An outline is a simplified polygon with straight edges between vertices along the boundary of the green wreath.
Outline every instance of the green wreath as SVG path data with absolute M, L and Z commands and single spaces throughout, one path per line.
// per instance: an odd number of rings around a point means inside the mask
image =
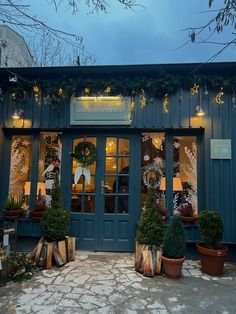
M 86 141 L 84 141 L 77 144 L 74 149 L 74 152 L 70 153 L 72 157 L 76 159 L 78 162 L 82 163 L 82 167 L 86 167 L 92 164 L 96 161 L 97 154 L 97 150 L 94 144 L 90 142 Z

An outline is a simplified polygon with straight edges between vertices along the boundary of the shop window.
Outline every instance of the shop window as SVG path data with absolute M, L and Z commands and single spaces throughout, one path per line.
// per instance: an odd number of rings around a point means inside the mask
M 37 195 L 41 189 L 41 195 L 45 195 L 50 196 L 52 188 L 54 181 L 55 175 L 57 172 L 60 178 L 61 160 L 62 149 L 61 138 L 62 133 L 52 132 L 44 132 L 40 134 L 39 160 L 38 172 Z
M 142 167 L 141 190 L 141 208 L 143 209 L 145 205 L 146 196 L 149 189 L 153 183 L 155 188 L 157 197 L 157 208 L 160 212 L 164 214 L 166 209 L 165 200 L 165 194 L 160 188 L 161 181 L 163 177 L 165 177 L 165 133 L 143 133 L 141 143 L 141 163 Z
M 185 216 L 193 214 L 197 215 L 198 211 L 197 182 L 197 152 L 196 137 L 186 136 L 179 137 L 174 137 L 173 140 L 173 205 L 173 210 L 174 214 L 178 214 L 182 212 L 184 217 Z
M 32 136 L 13 136 L 12 138 L 10 166 L 9 192 L 9 194 L 15 198 L 22 198 L 25 193 L 25 189 L 27 189 L 31 174 L 31 168 L 32 146 Z M 30 189 L 28 194 L 30 194 Z

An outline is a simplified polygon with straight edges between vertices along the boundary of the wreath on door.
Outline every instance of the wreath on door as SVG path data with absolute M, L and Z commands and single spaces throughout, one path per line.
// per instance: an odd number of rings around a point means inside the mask
M 88 141 L 84 141 L 77 144 L 76 145 L 74 149 L 74 152 L 70 153 L 72 157 L 82 164 L 82 166 L 81 167 L 77 167 L 74 176 L 74 183 L 77 184 L 82 174 L 83 175 L 84 175 L 87 182 L 90 184 L 90 170 L 85 167 L 87 167 L 95 162 L 97 157 L 97 151 L 96 146 L 92 143 Z

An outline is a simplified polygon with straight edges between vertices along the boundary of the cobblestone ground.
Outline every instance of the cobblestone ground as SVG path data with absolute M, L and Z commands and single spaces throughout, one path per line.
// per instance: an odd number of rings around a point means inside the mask
M 236 264 L 226 264 L 224 276 L 214 277 L 202 274 L 198 261 L 185 260 L 182 279 L 176 280 L 171 280 L 162 275 L 151 278 L 146 278 L 133 270 L 134 259 L 132 254 L 110 254 L 77 252 L 76 261 L 69 263 L 61 268 L 37 272 L 31 280 L 20 283 L 9 282 L 6 287 L 0 287 L 0 313 L 6 314 L 11 313 L 37 313 L 41 314 L 54 313 L 58 314 L 95 313 L 109 314 L 116 313 L 128 313 L 132 314 L 139 313 L 224 313 L 236 313 Z

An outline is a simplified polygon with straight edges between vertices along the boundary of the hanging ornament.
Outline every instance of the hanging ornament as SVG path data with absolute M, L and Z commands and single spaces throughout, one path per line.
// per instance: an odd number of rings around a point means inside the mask
M 168 109 L 169 101 L 168 94 L 167 92 L 164 96 L 163 105 L 163 112 L 168 113 Z
M 221 87 L 220 92 L 216 95 L 215 100 L 216 103 L 219 104 L 223 104 L 224 102 L 224 100 L 222 98 L 224 95 L 223 87 Z
M 143 109 L 146 105 L 146 98 L 144 90 L 142 88 L 140 98 L 141 109 L 142 107 Z
M 135 103 L 133 98 L 132 96 L 130 103 L 130 110 L 133 111 L 134 111 L 135 107 Z
M 58 95 L 63 95 L 63 90 L 64 89 L 60 88 L 58 90 Z
M 36 85 L 33 86 L 33 91 L 35 99 L 35 100 L 38 104 L 40 101 L 40 88 Z
M 111 87 L 109 86 L 107 86 L 104 92 L 107 94 L 110 94 L 111 91 Z
M 87 95 L 85 96 L 89 95 L 90 91 L 90 89 L 89 88 L 85 88 L 84 91 L 84 95 Z
M 198 94 L 200 85 L 197 85 L 195 82 L 193 86 L 191 89 L 191 95 L 197 95 Z
M 143 158 L 144 161 L 149 161 L 150 160 L 150 156 L 146 154 L 145 154 Z

